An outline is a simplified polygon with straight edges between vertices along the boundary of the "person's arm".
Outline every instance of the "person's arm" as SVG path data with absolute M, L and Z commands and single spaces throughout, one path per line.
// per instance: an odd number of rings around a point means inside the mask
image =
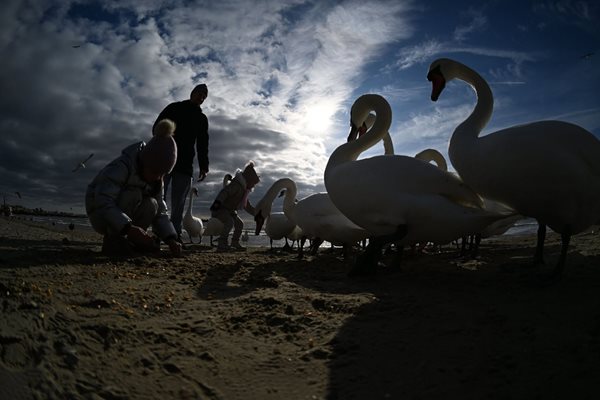
M 251 204 L 250 200 L 248 199 L 246 203 L 245 210 L 245 211 L 249 213 L 250 215 L 255 216 L 256 212 L 256 211 L 255 207 Z
M 109 227 L 109 229 L 112 233 L 126 235 L 127 231 L 131 225 L 131 220 L 117 205 L 117 200 L 121 192 L 129 177 L 129 167 L 122 161 L 117 159 L 105 167 L 100 173 L 96 179 L 96 184 L 94 194 L 95 207 L 94 212 L 96 212 L 100 218 L 104 219 Z
M 196 143 L 196 149 L 198 160 L 199 170 L 199 174 L 198 181 L 203 181 L 209 171 L 209 164 L 208 153 L 209 143 L 208 124 L 208 120 L 204 114 L 202 114 L 203 120 L 202 126 L 197 134 Z

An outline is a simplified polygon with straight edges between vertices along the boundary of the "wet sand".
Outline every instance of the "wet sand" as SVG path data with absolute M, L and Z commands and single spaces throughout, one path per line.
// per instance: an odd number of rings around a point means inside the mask
M 0 399 L 466 399 L 599 398 L 600 390 L 600 234 L 592 230 L 573 237 L 563 278 L 554 284 L 541 284 L 538 269 L 530 267 L 535 235 L 507 236 L 483 241 L 479 259 L 462 262 L 453 246 L 445 246 L 440 253 L 404 256 L 401 267 L 382 267 L 376 276 L 362 279 L 347 278 L 349 266 L 338 252 L 322 251 L 299 262 L 294 254 L 257 247 L 235 253 L 217 253 L 208 245 L 190 245 L 182 258 L 173 259 L 167 254 L 129 259 L 111 259 L 100 254 L 101 237 L 93 233 L 2 219 L 0 228 Z M 559 237 L 549 232 L 545 270 L 550 270 L 559 252 Z

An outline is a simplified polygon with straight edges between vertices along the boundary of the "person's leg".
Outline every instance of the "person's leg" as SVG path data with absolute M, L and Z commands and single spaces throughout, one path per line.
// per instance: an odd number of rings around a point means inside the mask
M 186 199 L 189 194 L 191 187 L 191 177 L 187 175 L 176 172 L 172 172 L 171 175 L 171 215 L 170 219 L 178 235 L 181 236 L 182 226 L 182 222 Z
M 212 213 L 212 217 L 216 218 L 223 223 L 223 228 L 219 236 L 218 241 L 218 245 L 217 249 L 224 250 L 228 249 L 228 237 L 234 225 L 234 221 L 229 211 L 225 210 L 226 209 L 222 209 Z
M 132 219 L 132 224 L 140 227 L 146 230 L 151 225 L 157 214 L 158 210 L 158 204 L 155 198 L 149 197 L 144 197 L 135 210 L 132 216 L 130 216 Z
M 241 236 L 244 225 L 243 221 L 242 220 L 237 213 L 238 212 L 233 212 L 232 215 L 234 230 L 231 241 L 231 246 L 238 249 L 242 249 L 244 248 L 240 243 L 239 241 Z

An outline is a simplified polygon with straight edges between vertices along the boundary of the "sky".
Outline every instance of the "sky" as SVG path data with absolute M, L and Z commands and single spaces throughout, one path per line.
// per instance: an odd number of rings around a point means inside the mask
M 490 84 L 495 98 L 494 113 L 483 134 L 525 122 L 554 118 L 579 124 L 600 138 L 600 3 L 594 0 L 516 1 L 462 1 L 356 0 L 340 1 L 267 0 L 171 1 L 154 0 L 84 1 L 4 0 L 0 21 L 0 189 L 7 203 L 83 214 L 85 189 L 97 173 L 128 145 L 151 138 L 151 127 L 160 111 L 170 102 L 188 99 L 191 89 L 198 83 L 207 83 L 210 95 L 202 107 L 210 123 L 210 171 L 206 181 L 194 184 L 201 194 L 194 202 L 194 215 L 205 217 L 226 173 L 233 173 L 252 159 L 262 180 L 249 199 L 257 201 L 276 179 L 288 177 L 298 184 L 298 199 L 324 190 L 323 175 L 330 153 L 347 140 L 350 107 L 356 98 L 365 93 L 380 93 L 391 103 L 394 118 L 390 130 L 396 154 L 413 155 L 426 148 L 435 148 L 447 156 L 448 141 L 455 127 L 470 114 L 477 98 L 464 82 L 451 81 L 438 102 L 430 102 L 430 83 L 425 80 L 430 63 L 441 56 L 455 59 L 477 70 Z M 375 146 L 360 157 L 382 154 L 384 148 Z M 71 171 L 93 152 L 94 156 L 78 172 Z

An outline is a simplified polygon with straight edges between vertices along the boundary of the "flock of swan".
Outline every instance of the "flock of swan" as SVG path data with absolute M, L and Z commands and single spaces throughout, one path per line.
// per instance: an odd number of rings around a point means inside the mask
M 393 119 L 390 104 L 379 94 L 366 94 L 356 99 L 351 109 L 351 130 L 347 142 L 337 147 L 330 156 L 323 175 L 327 193 L 315 193 L 296 202 L 296 183 L 287 177 L 276 181 L 256 205 L 256 234 L 260 232 L 263 225 L 272 239 L 286 237 L 318 238 L 335 244 L 347 246 L 368 238 L 368 247 L 358 256 L 352 274 L 370 274 L 375 271 L 385 245 L 393 242 L 400 246 L 431 242 L 442 244 L 470 235 L 479 234 L 484 237 L 505 232 L 518 218 L 528 217 L 536 219 L 539 226 L 534 262 L 542 264 L 546 225 L 562 236 L 561 254 L 551 275 L 558 276 L 562 273 L 571 236 L 600 222 L 600 141 L 591 133 L 576 125 L 559 121 L 544 121 L 511 127 L 479 137 L 491 117 L 493 109 L 493 97 L 489 85 L 476 71 L 454 60 L 438 59 L 431 64 L 427 77 L 432 84 L 431 100 L 437 101 L 447 82 L 454 79 L 462 80 L 473 87 L 477 96 L 477 103 L 473 111 L 453 132 L 449 146 L 449 158 L 457 173 L 448 172 L 446 161 L 438 151 L 428 149 L 412 157 L 395 154 L 388 132 Z M 362 159 L 357 157 L 380 141 L 384 142 L 385 154 Z M 273 201 L 284 190 L 283 213 L 271 213 Z

